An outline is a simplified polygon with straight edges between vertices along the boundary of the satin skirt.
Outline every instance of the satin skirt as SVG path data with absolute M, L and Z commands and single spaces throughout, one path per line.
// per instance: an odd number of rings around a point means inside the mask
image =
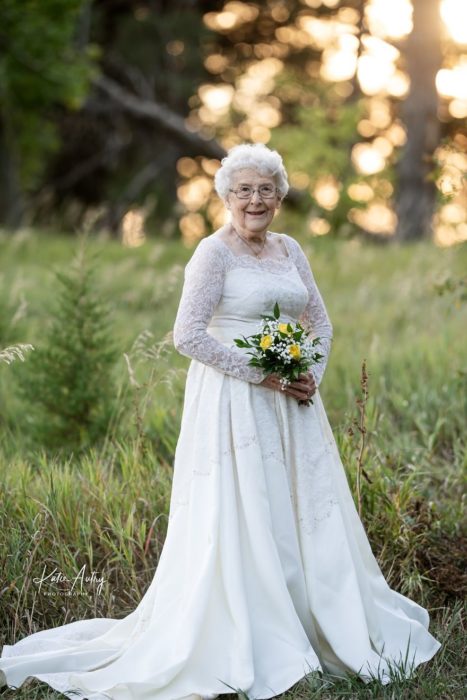
M 12 687 L 20 687 L 27 677 L 36 677 L 69 698 L 95 700 L 177 700 L 195 692 L 207 700 L 222 694 L 243 690 L 250 698 L 270 698 L 283 692 L 314 670 L 342 676 L 356 672 L 365 683 L 376 677 L 384 684 L 391 682 L 391 666 L 397 664 L 408 678 L 418 665 L 431 659 L 441 645 L 430 633 L 428 610 L 389 587 L 374 557 L 357 512 L 318 389 L 313 398 L 314 405 L 307 407 L 279 392 L 234 378 L 193 359 L 188 370 L 180 434 L 176 450 L 167 537 L 152 582 L 134 612 L 121 619 L 85 619 L 35 633 L 3 648 L 0 663 L 0 680 Z

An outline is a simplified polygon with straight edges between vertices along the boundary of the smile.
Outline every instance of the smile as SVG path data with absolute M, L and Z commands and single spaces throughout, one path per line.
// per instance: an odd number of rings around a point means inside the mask
M 266 213 L 264 209 L 263 211 L 253 212 L 245 212 L 248 214 L 254 216 L 258 216 L 263 214 Z

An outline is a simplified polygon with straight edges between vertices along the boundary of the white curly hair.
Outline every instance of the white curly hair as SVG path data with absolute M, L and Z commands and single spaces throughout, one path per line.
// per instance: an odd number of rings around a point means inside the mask
M 214 185 L 217 193 L 224 201 L 228 195 L 231 187 L 233 173 L 240 169 L 252 168 L 262 175 L 272 176 L 282 200 L 286 195 L 289 188 L 287 173 L 281 155 L 276 151 L 270 149 L 262 143 L 256 143 L 252 144 L 244 143 L 231 148 L 221 162 L 221 167 L 215 172 Z

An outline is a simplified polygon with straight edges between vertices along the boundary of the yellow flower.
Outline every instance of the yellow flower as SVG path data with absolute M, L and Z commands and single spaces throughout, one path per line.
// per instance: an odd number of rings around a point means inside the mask
M 289 352 L 291 356 L 295 359 L 298 359 L 300 356 L 300 348 L 298 345 L 294 344 L 289 346 Z
M 267 349 L 271 346 L 272 342 L 272 336 L 270 335 L 266 335 L 261 338 L 260 345 L 263 350 Z
M 291 332 L 287 330 L 287 323 L 279 323 L 278 326 L 278 330 L 283 333 L 286 333 L 290 335 Z

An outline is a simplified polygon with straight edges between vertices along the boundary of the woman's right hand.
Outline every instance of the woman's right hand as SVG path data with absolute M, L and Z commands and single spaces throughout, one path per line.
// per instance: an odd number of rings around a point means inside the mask
M 276 390 L 281 390 L 280 378 L 279 375 L 273 374 L 268 374 L 259 384 L 259 386 L 264 386 L 271 389 Z
M 282 390 L 282 386 L 280 382 L 280 376 L 275 374 L 271 374 L 266 376 L 264 380 L 258 384 L 261 386 L 266 386 L 266 387 L 274 390 L 278 390 L 299 400 L 306 400 L 313 394 L 316 389 L 314 385 L 314 380 L 306 375 L 300 375 L 300 382 L 293 382 L 290 386 L 285 385 L 283 392 Z M 310 392 L 310 384 L 311 386 L 311 395 Z

